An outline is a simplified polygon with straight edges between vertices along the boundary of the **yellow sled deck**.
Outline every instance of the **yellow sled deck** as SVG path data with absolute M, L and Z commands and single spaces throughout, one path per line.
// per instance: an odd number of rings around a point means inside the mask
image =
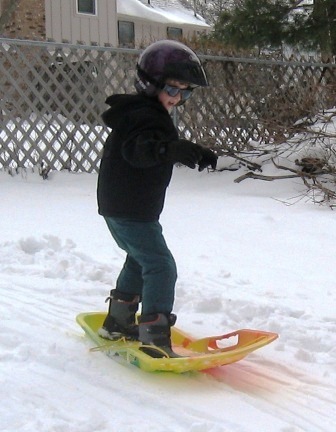
M 175 327 L 171 329 L 171 335 L 173 350 L 183 357 L 175 358 L 154 358 L 139 350 L 141 343 L 136 341 L 129 341 L 122 339 L 114 341 L 110 341 L 99 336 L 97 332 L 106 317 L 106 313 L 96 312 L 80 313 L 76 318 L 77 323 L 82 327 L 86 334 L 97 346 L 91 350 L 100 350 L 106 352 L 107 355 L 118 355 L 123 357 L 127 362 L 137 366 L 141 369 L 148 372 L 161 371 L 166 371 L 180 373 L 191 371 L 197 371 L 209 369 L 233 363 L 242 359 L 252 352 L 268 344 L 277 339 L 278 334 L 264 331 L 245 329 L 238 330 L 224 335 L 207 337 L 200 339 L 196 339 Z

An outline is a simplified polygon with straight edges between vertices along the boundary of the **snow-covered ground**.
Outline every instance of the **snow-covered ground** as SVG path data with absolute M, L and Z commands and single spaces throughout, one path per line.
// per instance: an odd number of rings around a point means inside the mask
M 165 373 L 150 374 L 113 360 L 100 353 L 88 352 L 91 345 L 75 322 L 75 315 L 82 311 L 106 310 L 105 299 L 119 272 L 124 256 L 111 239 L 102 218 L 97 215 L 95 193 L 97 176 L 87 174 L 51 173 L 46 181 L 30 172 L 13 177 L 0 172 L 1 226 L 0 255 L 0 371 L 0 431 L 5 432 L 250 432 L 334 432 L 336 416 L 336 220 L 334 211 L 302 200 L 289 207 L 282 203 L 305 190 L 299 179 L 270 182 L 247 180 L 238 184 L 232 182 L 239 174 L 231 172 L 204 173 L 177 167 L 168 193 L 165 209 L 161 219 L 167 241 L 177 261 L 179 273 L 175 310 L 178 316 L 178 326 L 197 336 L 226 333 L 239 328 L 252 328 L 278 332 L 281 338 L 238 363 L 205 373 L 177 375 Z

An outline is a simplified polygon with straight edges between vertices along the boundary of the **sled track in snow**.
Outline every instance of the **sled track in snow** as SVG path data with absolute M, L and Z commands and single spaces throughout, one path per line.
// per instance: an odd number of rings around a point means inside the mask
M 249 432 L 249 415 L 260 420 L 260 430 L 272 423 L 271 432 L 333 432 L 336 415 L 335 386 L 319 376 L 286 364 L 273 349 L 253 354 L 237 364 L 219 368 L 207 372 L 181 375 L 167 374 L 147 374 L 131 366 L 121 364 L 99 353 L 89 353 L 90 342 L 83 343 L 82 333 L 74 321 L 76 314 L 99 304 L 109 285 L 89 280 L 85 281 L 60 278 L 47 278 L 39 271 L 32 272 L 36 262 L 22 269 L 19 265 L 4 270 L 0 286 L 1 294 L 0 363 L 5 376 L 2 388 L 15 389 L 0 409 L 0 425 L 6 430 L 24 431 L 30 429 L 44 431 L 53 430 L 79 432 L 118 430 L 136 431 L 139 427 L 139 419 L 145 419 L 145 426 L 156 432 Z M 237 326 L 238 315 L 247 322 L 251 311 L 246 301 L 232 300 L 230 307 L 234 306 L 235 314 L 226 306 L 227 298 L 235 283 L 227 276 L 222 285 L 215 279 L 206 282 L 210 293 L 221 301 L 219 306 L 214 303 L 209 306 L 219 324 L 224 321 L 223 312 L 232 325 Z M 179 283 L 187 305 L 199 312 L 201 319 L 206 315 L 201 306 L 206 304 L 207 295 L 202 288 L 205 275 L 196 275 L 193 281 L 195 288 L 188 296 L 188 283 L 183 280 Z M 250 307 L 258 312 L 260 321 L 268 314 L 275 313 L 275 319 L 281 319 L 282 310 L 256 303 Z M 112 421 L 115 407 L 123 410 L 123 416 Z M 295 341 L 287 340 L 290 349 L 294 349 Z M 20 418 L 14 415 L 20 403 Z
M 247 403 L 260 409 L 262 404 L 266 412 L 270 412 L 280 419 L 286 419 L 289 425 L 295 426 L 303 431 L 318 431 L 331 432 L 336 413 L 335 398 L 335 387 L 326 383 L 275 362 L 257 359 L 257 354 L 252 354 L 251 358 L 230 367 L 228 371 L 220 367 L 207 373 L 218 382 L 224 383 L 242 396 Z M 309 417 L 305 416 L 308 408 L 310 413 Z

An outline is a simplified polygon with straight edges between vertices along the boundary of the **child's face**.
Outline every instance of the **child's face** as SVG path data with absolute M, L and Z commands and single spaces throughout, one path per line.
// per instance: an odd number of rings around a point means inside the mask
M 166 80 L 167 90 L 163 89 L 158 95 L 158 99 L 167 111 L 170 112 L 174 106 L 175 106 L 180 102 L 182 97 L 180 91 L 179 93 L 177 89 L 185 90 L 184 91 L 185 94 L 184 99 L 186 99 L 190 96 L 191 92 L 190 88 L 188 83 L 183 83 L 176 80 Z M 177 94 L 173 96 L 170 95 L 169 92 L 174 94 L 177 90 Z M 171 86 L 174 89 L 170 89 Z M 189 93 L 190 90 L 190 95 Z

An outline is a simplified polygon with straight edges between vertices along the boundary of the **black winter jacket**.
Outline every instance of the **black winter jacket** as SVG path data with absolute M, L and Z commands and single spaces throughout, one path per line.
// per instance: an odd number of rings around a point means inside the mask
M 154 221 L 158 220 L 163 208 L 166 190 L 172 178 L 173 162 L 165 162 L 163 156 L 165 143 L 178 139 L 177 131 L 168 112 L 158 100 L 141 95 L 124 95 L 112 95 L 105 101 L 110 107 L 102 116 L 105 123 L 112 131 L 106 141 L 100 167 L 97 192 L 99 214 L 105 216 L 125 218 L 141 221 Z

